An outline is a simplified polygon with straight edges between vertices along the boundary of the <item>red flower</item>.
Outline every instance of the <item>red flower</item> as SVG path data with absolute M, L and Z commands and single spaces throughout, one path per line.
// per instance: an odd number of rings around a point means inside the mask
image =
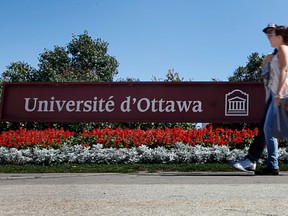
M 85 130 L 74 140 L 80 140 L 80 143 L 75 144 L 81 144 L 86 146 L 99 143 L 104 145 L 106 147 L 130 147 L 143 145 L 156 146 L 171 146 L 178 142 L 194 145 L 237 145 L 251 142 L 258 133 L 258 129 L 250 130 L 252 129 L 242 129 L 241 131 L 228 129 L 218 128 L 214 129 L 211 127 L 186 130 L 182 128 L 150 129 L 146 130 L 136 129 L 124 129 L 118 128 L 114 129 L 108 128 L 102 129 L 96 128 L 90 131 Z M 3 131 L 0 135 L 0 146 L 20 148 L 32 147 L 33 146 L 52 147 L 61 145 L 66 141 L 75 138 L 75 132 L 64 131 L 63 129 L 27 130 L 23 127 L 18 130 Z

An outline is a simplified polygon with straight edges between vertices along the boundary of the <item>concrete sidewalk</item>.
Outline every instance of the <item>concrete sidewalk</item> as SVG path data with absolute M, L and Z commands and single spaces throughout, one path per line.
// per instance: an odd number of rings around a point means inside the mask
M 140 215 L 162 216 L 171 215 L 245 215 L 288 215 L 288 173 L 283 172 L 278 176 L 256 176 L 251 173 L 232 172 L 226 173 L 193 172 L 149 173 L 142 172 L 125 174 L 113 173 L 88 173 L 82 174 L 76 173 L 46 174 L 0 174 L 0 188 L 1 192 L 0 199 L 0 215 L 38 215 L 92 215 Z

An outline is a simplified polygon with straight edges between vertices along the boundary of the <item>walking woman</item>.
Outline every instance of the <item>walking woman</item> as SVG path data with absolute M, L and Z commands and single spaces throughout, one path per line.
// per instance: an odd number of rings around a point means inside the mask
M 267 166 L 262 170 L 255 172 L 255 174 L 264 175 L 279 175 L 278 154 L 278 142 L 277 137 L 272 136 L 273 125 L 276 118 L 277 109 L 279 108 L 282 99 L 288 97 L 288 32 L 288 28 L 285 26 L 278 26 L 267 34 L 269 40 L 272 47 L 278 50 L 277 54 L 273 55 L 270 65 L 270 72 L 269 79 L 267 85 L 270 94 L 269 99 L 269 103 L 267 109 L 264 125 L 264 133 L 268 156 L 267 161 Z M 249 154 L 243 159 L 238 161 L 231 162 L 236 169 L 243 171 L 256 171 L 256 164 L 257 160 L 252 160 Z M 264 149 L 263 150 L 259 150 L 258 155 L 261 155 Z

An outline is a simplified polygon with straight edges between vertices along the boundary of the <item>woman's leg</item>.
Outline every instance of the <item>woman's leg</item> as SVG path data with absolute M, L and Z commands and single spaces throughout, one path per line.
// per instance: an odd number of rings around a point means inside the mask
M 278 141 L 276 138 L 272 137 L 272 131 L 273 123 L 276 113 L 276 108 L 275 104 L 274 97 L 272 97 L 272 100 L 269 106 L 267 111 L 266 116 L 264 127 L 265 140 L 266 140 L 268 156 L 267 165 L 268 168 L 273 169 L 279 169 L 278 160 Z
M 266 141 L 264 133 L 264 129 L 265 121 L 269 106 L 271 103 L 271 96 L 270 96 L 266 103 L 265 110 L 265 112 L 262 118 L 259 126 L 259 130 L 258 134 L 254 139 L 250 146 L 249 147 L 247 158 L 253 161 L 257 162 L 261 157 L 266 146 Z

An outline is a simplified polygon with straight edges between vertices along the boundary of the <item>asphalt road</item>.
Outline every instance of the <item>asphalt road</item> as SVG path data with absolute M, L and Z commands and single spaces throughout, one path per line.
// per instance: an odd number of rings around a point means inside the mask
M 205 215 L 221 216 L 234 215 L 277 215 L 281 216 L 288 215 L 288 173 L 283 172 L 278 176 L 255 176 L 250 173 L 233 172 L 229 173 L 189 172 L 181 173 L 177 172 L 167 173 L 142 173 L 119 174 L 115 173 L 57 174 L 0 174 L 0 216 L 12 215 L 46 216 L 57 215 L 82 215 L 89 216 L 99 215 L 103 216 L 110 215 L 157 216 Z

